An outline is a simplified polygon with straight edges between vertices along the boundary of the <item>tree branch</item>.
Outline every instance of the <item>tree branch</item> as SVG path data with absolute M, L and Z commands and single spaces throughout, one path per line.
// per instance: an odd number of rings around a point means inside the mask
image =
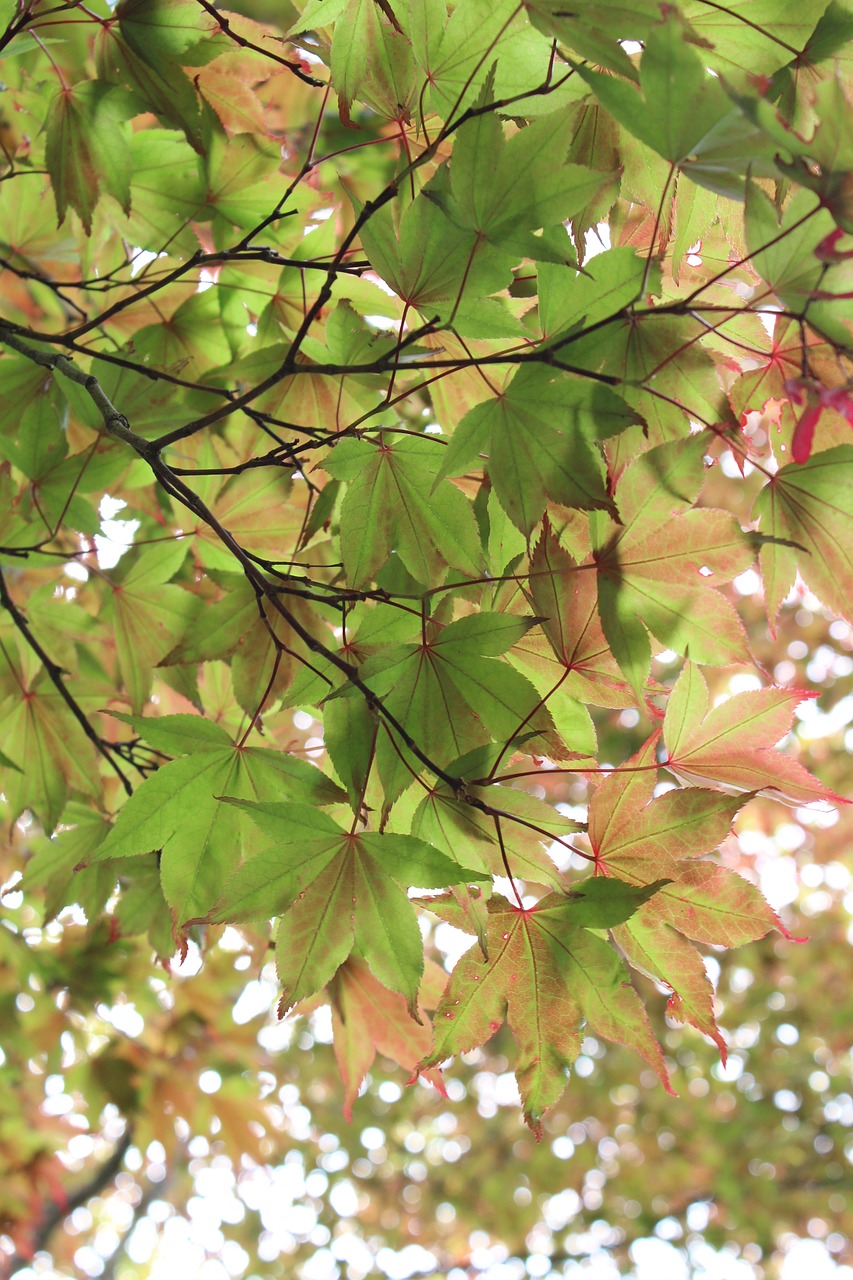
M 86 374 L 76 366 L 70 358 L 64 355 L 40 351 L 19 338 L 9 326 L 0 323 L 0 342 L 21 354 L 31 361 L 52 371 L 57 371 L 86 390 L 101 415 L 106 433 L 131 445 L 140 456 L 147 457 L 154 450 L 149 442 L 131 430 L 128 421 L 114 406 L 102 388 L 98 379 L 93 374 Z
M 9 615 L 17 629 L 27 644 L 40 660 L 49 678 L 87 738 L 118 776 L 126 793 L 132 795 L 133 787 L 121 768 L 113 757 L 111 745 L 97 734 L 85 713 L 65 685 L 63 669 L 52 660 L 33 633 L 25 616 L 11 598 L 3 573 L 0 569 L 0 603 Z
M 18 1271 L 30 1266 L 33 1256 L 46 1248 L 50 1238 L 58 1225 L 77 1208 L 83 1206 L 93 1197 L 105 1189 L 113 1182 L 120 1170 L 133 1139 L 132 1127 L 128 1124 L 124 1134 L 115 1147 L 111 1155 L 91 1176 L 85 1183 L 69 1194 L 61 1204 L 53 1200 L 44 1208 L 38 1226 L 34 1229 L 30 1247 L 26 1256 L 17 1251 L 11 1258 L 0 1262 L 0 1276 L 8 1280 Z

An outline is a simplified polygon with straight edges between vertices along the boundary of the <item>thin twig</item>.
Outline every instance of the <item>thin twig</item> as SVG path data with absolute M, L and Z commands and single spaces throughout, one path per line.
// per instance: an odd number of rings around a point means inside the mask
M 111 745 L 98 735 L 80 706 L 65 685 L 63 669 L 51 659 L 33 633 L 25 616 L 10 597 L 3 573 L 0 569 L 0 603 L 9 615 L 17 629 L 33 652 L 38 656 L 49 678 L 88 739 L 116 773 L 128 795 L 132 794 L 133 786 L 113 757 Z

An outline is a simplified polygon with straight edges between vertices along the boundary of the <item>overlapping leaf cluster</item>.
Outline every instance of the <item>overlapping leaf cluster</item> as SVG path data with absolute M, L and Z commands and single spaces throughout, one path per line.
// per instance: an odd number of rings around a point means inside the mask
M 669 1010 L 724 1046 L 697 943 L 734 947 L 782 926 L 758 893 L 715 855 L 741 805 L 760 793 L 797 804 L 839 799 L 778 747 L 806 693 L 770 683 L 714 706 L 704 670 L 755 665 L 728 583 L 753 568 L 762 576 L 771 628 L 798 572 L 826 606 L 849 617 L 853 593 L 851 385 L 851 12 L 837 1 L 593 5 L 435 0 L 312 0 L 279 28 L 198 0 L 123 0 L 66 13 L 33 0 L 8 14 L 0 192 L 0 721 L 8 821 L 28 815 L 46 837 L 24 869 L 24 892 L 47 886 L 47 915 L 81 902 L 92 924 L 108 912 L 113 936 L 147 931 L 161 957 L 192 938 L 212 948 L 220 925 L 274 927 L 283 1010 L 327 993 L 349 1106 L 377 1049 L 440 1083 L 436 1067 L 510 1023 L 525 1114 L 534 1128 L 563 1090 L 585 1027 L 640 1051 L 669 1088 L 666 1066 L 629 973 L 644 972 L 670 992 Z M 423 947 L 435 917 L 471 932 L 473 944 L 441 995 Z M 646 744 L 616 761 L 599 755 L 596 730 L 609 713 L 636 710 Z M 592 789 L 586 822 L 565 816 L 554 783 L 584 776 Z M 109 556 L 102 522 L 118 509 L 133 545 Z M 707 473 L 730 475 L 728 510 L 704 503 Z M 651 662 L 663 650 L 682 659 L 674 686 L 658 683 Z

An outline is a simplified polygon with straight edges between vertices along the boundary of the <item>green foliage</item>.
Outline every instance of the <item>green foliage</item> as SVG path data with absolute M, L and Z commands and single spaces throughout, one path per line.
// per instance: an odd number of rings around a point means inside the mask
M 730 853 L 732 827 L 787 805 L 845 804 L 783 741 L 810 696 L 762 645 L 807 585 L 820 607 L 852 622 L 853 339 L 850 16 L 845 5 L 813 1 L 557 6 L 551 3 L 330 0 L 272 16 L 224 12 L 201 0 L 134 0 L 57 10 L 33 0 L 7 20 L 0 128 L 0 709 L 6 877 L 23 872 L 9 935 L 48 968 L 51 954 L 24 926 L 67 928 L 72 969 L 108 952 L 131 1000 L 152 956 L 163 966 L 197 948 L 212 975 L 228 936 L 275 957 L 282 1013 L 329 1005 L 347 1115 L 378 1052 L 443 1091 L 440 1065 L 505 1034 L 527 1122 L 541 1138 L 589 1036 L 637 1051 L 669 1090 L 660 1016 L 691 1024 L 727 1055 L 700 947 L 732 948 L 787 929 Z M 134 1124 L 149 1124 L 157 1089 L 138 1061 L 97 1082 Z M 436 947 L 437 919 L 471 936 L 448 982 Z M 32 1224 L 12 1194 L 2 1210 L 21 1248 Z M 750 580 L 763 584 L 767 625 L 751 614 Z

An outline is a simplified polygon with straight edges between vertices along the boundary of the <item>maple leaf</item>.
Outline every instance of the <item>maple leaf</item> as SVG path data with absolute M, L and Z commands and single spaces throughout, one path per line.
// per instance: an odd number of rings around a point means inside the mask
M 418 62 L 427 74 L 429 102 L 432 110 L 448 121 L 472 105 L 491 75 L 496 96 L 535 88 L 539 66 L 548 42 L 540 38 L 537 51 L 538 57 L 519 66 L 516 41 L 528 34 L 527 22 L 512 0 L 462 0 L 448 16 L 445 0 L 439 0 L 434 5 L 422 7 L 423 17 L 413 22 L 413 44 Z
M 487 454 L 489 476 L 502 505 L 521 532 L 530 533 L 544 513 L 547 497 L 574 507 L 589 509 L 612 507 L 604 483 L 604 468 L 594 442 L 637 420 L 626 404 L 604 386 L 579 381 L 535 367 L 521 367 L 500 395 L 470 410 L 457 426 L 439 472 L 439 477 L 461 475 L 479 463 L 480 454 Z
M 603 629 L 618 663 L 640 697 L 649 672 L 651 649 L 645 627 L 664 645 L 703 663 L 720 664 L 748 661 L 749 655 L 742 625 L 732 605 L 711 584 L 727 582 L 750 566 L 755 552 L 736 519 L 726 512 L 691 508 L 701 482 L 701 471 L 695 472 L 697 444 L 690 440 L 674 445 L 663 445 L 642 455 L 621 476 L 616 495 L 623 524 L 599 521 L 591 561 L 597 568 L 599 609 Z
M 747 422 L 749 410 L 758 409 L 778 420 L 782 431 L 774 431 L 769 442 L 781 465 L 790 442 L 787 426 L 794 415 L 790 404 L 795 399 L 787 389 L 791 384 L 798 389 L 804 364 L 823 385 L 834 390 L 840 374 L 831 346 L 814 334 L 803 333 L 793 320 L 780 316 L 774 323 L 772 337 L 762 327 L 749 333 L 748 340 L 758 364 L 742 372 L 729 387 L 728 395 L 733 411 L 743 425 Z M 843 439 L 831 438 L 827 444 L 845 443 Z M 825 416 L 821 435 L 826 432 L 828 424 Z
M 230 72 L 225 59 L 225 65 L 217 59 L 200 70 L 194 81 L 206 100 L 212 106 L 229 136 L 244 133 L 266 133 L 266 128 L 262 103 L 257 94 L 242 76 Z
M 247 714 L 254 715 L 263 701 L 281 696 L 290 685 L 296 671 L 301 670 L 296 655 L 304 653 L 305 647 L 288 621 L 277 611 L 270 609 L 261 614 L 256 594 L 244 576 L 212 572 L 209 580 L 221 589 L 219 598 L 197 601 L 181 641 L 158 662 L 158 669 L 181 666 L 190 674 L 198 663 L 219 659 L 229 659 L 235 697 Z M 290 606 L 290 614 L 309 626 L 315 619 L 297 599 Z M 195 626 L 203 613 L 204 628 Z
M 608 444 L 608 454 L 619 461 L 618 471 L 647 446 L 685 439 L 684 418 L 713 425 L 730 417 L 716 362 L 700 340 L 707 336 L 707 330 L 698 320 L 653 307 L 641 309 L 621 307 L 607 325 L 579 326 L 576 333 L 569 332 L 550 344 L 567 364 L 615 379 L 622 395 L 644 425 Z M 659 288 L 653 266 L 639 278 L 654 293 Z
M 365 252 L 378 273 L 406 304 L 431 320 L 435 317 L 451 319 L 462 334 L 475 335 L 501 321 L 506 327 L 508 314 L 499 302 L 489 296 L 507 287 L 511 280 L 511 262 L 507 256 L 487 255 L 478 250 L 477 236 L 469 230 L 453 225 L 434 202 L 421 193 L 400 216 L 398 225 L 390 211 L 380 210 L 362 228 L 361 237 Z
M 541 1137 L 541 1116 L 564 1093 L 569 1069 L 581 1050 L 581 1025 L 636 1050 L 652 1065 L 665 1088 L 670 1089 L 666 1068 L 643 1009 L 614 950 L 591 930 L 607 927 L 631 915 L 639 905 L 658 890 L 660 883 L 640 889 L 594 880 L 577 885 L 572 895 L 550 894 L 528 910 L 517 907 L 498 894 L 488 902 L 488 960 L 483 960 L 477 948 L 470 949 L 456 965 L 446 992 L 435 1013 L 435 1037 L 431 1050 L 418 1067 L 425 1069 L 486 1042 L 507 1020 L 517 1047 L 516 1073 L 527 1123 Z M 458 921 L 456 910 L 437 898 L 430 903 L 430 909 Z
M 365 441 L 342 440 L 323 465 L 334 477 L 349 482 L 341 511 L 341 543 L 348 580 L 353 587 L 365 586 L 394 552 L 418 581 L 431 585 L 441 578 L 447 565 L 477 575 L 481 556 L 475 519 L 469 502 L 452 484 L 439 482 L 440 446 L 429 438 L 381 436 L 376 446 Z
M 796 463 L 781 468 L 760 492 L 753 509 L 754 516 L 760 520 L 762 532 L 771 538 L 761 546 L 760 561 L 766 592 L 768 617 L 774 626 L 783 600 L 794 582 L 798 568 L 807 582 L 826 604 L 843 616 L 850 617 L 853 594 L 853 557 L 846 534 L 853 511 L 853 446 L 845 445 L 819 453 L 801 465 Z
M 686 663 L 670 695 L 663 727 L 667 750 L 666 766 L 679 778 L 691 785 L 711 784 L 735 794 L 762 791 L 792 804 L 806 804 L 823 799 L 838 804 L 847 802 L 813 777 L 797 760 L 777 750 L 777 744 L 790 731 L 796 707 L 817 694 L 801 690 L 773 687 L 736 694 L 712 708 L 708 687 L 699 669 L 691 662 Z
M 554 733 L 552 720 L 535 688 L 523 675 L 499 659 L 533 624 L 533 619 L 482 613 L 459 619 L 442 628 L 428 628 L 421 643 L 386 646 L 368 658 L 361 668 L 365 682 L 382 697 L 388 710 L 418 742 L 428 757 L 440 766 L 446 765 L 491 740 L 509 741 L 523 728 L 540 733 L 548 750 L 559 757 L 565 750 Z M 377 762 L 388 805 L 410 785 L 421 764 L 410 760 L 405 746 L 394 741 L 389 730 L 380 737 L 377 748 Z
M 561 691 L 582 701 L 602 706 L 625 707 L 632 705 L 634 700 L 605 637 L 598 611 L 598 590 L 595 572 L 588 566 L 581 567 L 561 545 L 546 518 L 541 535 L 530 558 L 528 593 L 531 605 L 540 619 L 541 632 L 531 632 L 518 643 L 514 651 L 541 670 L 545 669 L 552 677 L 551 688 L 562 680 Z
M 800 189 L 780 214 L 761 188 L 752 180 L 747 186 L 745 216 L 745 231 L 752 264 L 786 308 L 794 311 L 807 304 L 817 331 L 843 350 L 851 344 L 844 305 L 849 288 L 849 264 L 844 261 L 829 263 L 820 261 L 821 247 L 834 228 L 833 216 L 812 191 Z
M 690 30 L 673 7 L 664 11 L 664 21 L 652 26 L 647 37 L 640 65 L 639 87 L 581 66 L 578 72 L 591 86 L 599 99 L 622 124 L 666 159 L 678 164 L 691 156 L 701 156 L 705 139 L 733 108 L 719 80 L 704 76 L 700 54 L 689 45 Z
M 655 797 L 659 730 L 626 763 L 607 777 L 596 790 L 589 807 L 589 839 L 594 853 L 596 875 L 618 877 L 621 881 L 641 886 L 665 879 L 652 904 L 641 905 L 631 919 L 614 927 L 612 936 L 629 962 L 671 988 L 670 1014 L 695 1026 L 716 1041 L 724 1061 L 727 1049 L 715 1022 L 713 992 L 701 956 L 684 939 L 732 947 L 758 939 L 774 928 L 790 936 L 756 887 L 734 872 L 702 857 L 722 844 L 744 799 L 713 790 L 675 789 Z
M 373 110 L 389 119 L 397 120 L 407 114 L 416 90 L 417 81 L 413 82 L 413 52 L 409 41 L 396 20 L 388 21 L 388 14 L 393 18 L 393 11 L 389 6 L 383 15 L 374 0 L 349 0 L 340 22 L 336 27 L 330 51 L 330 67 L 333 83 L 338 93 L 340 112 L 343 123 L 355 128 L 350 117 L 350 109 L 356 96 L 369 103 Z
M 482 238 L 519 256 L 562 263 L 575 257 L 569 241 L 534 236 L 531 232 L 566 222 L 586 205 L 613 176 L 581 165 L 566 163 L 568 142 L 565 111 L 549 113 L 505 141 L 501 122 L 494 113 L 479 112 L 459 129 L 449 167 L 449 185 L 435 181 L 425 193 L 440 205 L 452 224 L 474 234 L 477 244 Z
M 4 789 L 10 811 L 17 818 L 28 807 L 38 815 L 47 832 L 52 832 L 60 818 L 71 790 L 95 797 L 100 786 L 96 760 L 92 745 L 56 690 L 42 674 L 37 674 L 30 684 L 0 702 L 0 725 L 13 769 L 4 780 Z
M 136 35 L 133 15 L 128 22 L 103 24 L 99 29 L 95 44 L 95 58 L 99 77 L 106 82 L 125 83 L 138 93 L 156 114 L 184 132 L 191 146 L 199 152 L 203 149 L 199 99 L 191 82 L 175 58 L 154 48 L 141 31 Z
M 188 547 L 185 543 L 174 542 L 166 553 L 158 547 L 147 548 L 131 556 L 119 572 L 104 606 L 104 615 L 114 629 L 117 659 L 123 682 L 134 712 L 141 710 L 150 693 L 153 669 L 176 643 L 194 611 L 195 602 L 189 593 L 176 585 L 167 585 L 185 559 Z
M 562 335 L 580 332 L 580 327 L 596 324 L 609 317 L 616 317 L 639 298 L 642 292 L 646 265 L 631 246 L 620 246 L 599 254 L 585 268 L 582 275 L 568 267 L 542 263 L 537 270 L 539 297 L 538 317 L 544 337 L 558 347 Z
M 618 0 L 607 0 L 607 4 L 598 4 L 590 14 L 565 9 L 561 0 L 532 0 L 529 7 L 530 21 L 540 30 L 550 35 L 555 35 L 569 47 L 594 64 L 606 67 L 621 74 L 636 78 L 636 72 L 632 62 L 621 46 L 621 42 L 644 37 L 651 23 L 659 17 L 660 9 L 655 0 L 640 0 L 636 3 L 623 3 Z
M 403 996 L 382 986 L 364 962 L 351 955 L 338 971 L 329 987 L 335 1055 L 344 1087 L 344 1116 L 351 1121 L 353 1105 L 362 1082 L 373 1064 L 377 1052 L 396 1062 L 411 1074 L 430 1048 L 431 1028 L 422 1011 L 434 1008 L 448 976 L 432 961 L 426 969 L 420 995 L 421 1018 L 416 1022 L 410 1015 Z M 433 1068 L 422 1073 L 443 1096 L 447 1095 L 440 1070 Z M 431 1001 L 425 989 L 430 985 L 435 993 Z
M 237 807 L 219 802 L 222 795 L 251 798 L 262 788 L 327 805 L 343 797 L 334 784 L 306 762 L 266 748 L 246 748 L 234 743 L 224 729 L 199 717 L 166 717 L 170 722 L 160 729 L 156 720 L 148 726 L 138 718 L 131 722 L 159 749 L 190 752 L 160 767 L 122 806 L 110 834 L 83 864 L 159 852 L 163 890 L 172 915 L 177 938 L 187 920 L 205 915 L 220 895 L 224 881 L 235 870 L 242 851 L 251 846 L 255 831 Z
M 845 630 L 853 589 L 850 541 L 853 153 L 845 4 L 797 0 L 601 0 L 568 7 L 557 0 L 309 0 L 262 24 L 198 0 L 121 0 L 113 7 L 19 4 L 5 30 L 0 146 L 0 729 L 0 804 L 9 928 L 0 931 L 0 968 L 9 991 L 29 993 L 4 1021 L 5 1072 L 13 1071 L 12 1147 L 0 1161 L 0 1217 L 21 1258 L 51 1216 L 32 1156 L 67 1148 L 73 1117 L 44 1118 L 44 1072 L 63 1077 L 85 1026 L 103 1046 L 70 1070 L 92 1117 L 118 1107 L 141 1150 L 154 1139 L 178 1159 L 174 1116 L 217 1139 L 231 1163 L 272 1158 L 252 1093 L 263 1069 L 257 1027 L 228 1019 L 236 969 L 263 970 L 274 916 L 283 996 L 308 1014 L 328 1000 L 348 1109 L 375 1054 L 391 1052 L 409 1072 L 510 1022 L 527 1114 L 534 1125 L 561 1092 L 585 1024 L 662 1062 L 627 976 L 629 965 L 670 990 L 670 1011 L 724 1046 L 698 946 L 736 946 L 779 924 L 753 888 L 727 868 L 726 832 L 741 802 L 766 826 L 774 800 L 840 802 L 779 745 L 804 693 L 767 686 L 714 705 L 697 664 L 784 672 L 754 613 L 753 571 L 760 579 L 772 628 L 805 625 L 790 590 L 798 572 L 818 599 L 803 637 L 843 682 Z M 431 906 L 474 938 L 427 1043 L 426 952 L 446 939 L 416 915 L 423 883 L 448 891 Z M 845 975 L 820 953 L 801 980 L 801 1017 L 816 1022 Z M 162 991 L 148 967 L 194 939 L 203 976 Z M 595 1103 L 576 1080 L 578 1106 L 605 1124 L 620 1055 L 609 1054 Z M 145 1045 L 104 1021 L 121 994 L 140 1008 Z M 682 653 L 687 663 L 673 689 L 655 679 L 654 650 Z M 816 1033 L 842 1055 L 847 1046 L 841 998 Z M 821 738 L 821 778 L 838 779 L 830 738 Z M 639 747 L 637 707 L 663 726 Z M 115 546 L 108 511 L 122 505 L 126 546 Z M 222 1080 L 215 1099 L 195 1085 L 208 1066 Z M 762 1223 L 761 1178 L 743 1205 Z M 595 867 L 591 879 L 572 888 L 578 856 Z M 719 1192 L 700 1152 L 694 1180 Z M 749 1151 L 779 1164 L 757 1130 Z M 298 1080 L 306 1107 L 329 1093 Z M 192 1180 L 172 1180 L 178 1210 Z M 658 768 L 689 784 L 665 790 Z
M 744 68 L 751 76 L 770 75 L 788 61 L 791 49 L 802 50 L 814 31 L 816 20 L 821 14 L 796 0 L 736 0 L 718 9 L 707 6 L 700 0 L 687 0 L 683 11 L 700 41 L 707 42 L 708 64 L 724 74 L 730 74 Z
M 49 837 L 42 837 L 36 844 L 26 867 L 26 882 L 29 888 L 44 886 L 46 890 L 44 923 L 55 917 L 71 900 L 85 906 L 92 905 L 91 885 L 80 882 L 105 870 L 108 883 L 106 895 L 112 894 L 117 876 L 113 865 L 75 873 L 75 867 L 106 837 L 109 827 L 102 817 L 80 802 L 67 805 L 64 814 L 66 829 Z
M 296 554 L 300 536 L 303 532 L 307 518 L 308 494 L 306 485 L 296 483 L 275 468 L 266 471 L 252 470 L 232 477 L 214 494 L 201 489 L 202 496 L 209 497 L 211 509 L 217 520 L 251 553 L 262 558 L 276 558 L 284 562 Z M 196 549 L 205 568 L 233 573 L 234 565 L 233 557 L 224 553 L 220 540 L 208 525 L 201 522 L 196 530 Z M 215 467 L 222 463 L 214 451 L 201 455 L 200 462 Z
M 67 208 L 71 207 L 79 214 L 87 235 L 92 233 L 92 212 L 98 202 L 101 186 L 116 199 L 127 215 L 130 209 L 130 187 L 132 168 L 128 152 L 129 132 L 125 123 L 134 110 L 122 88 L 92 79 L 61 90 L 54 100 L 45 126 L 49 137 L 46 160 L 51 175 L 59 223 L 64 221 Z
M 457 800 L 446 786 L 434 789 L 420 801 L 412 820 L 412 833 L 419 835 L 458 862 L 460 850 L 464 848 L 467 864 L 497 876 L 506 876 L 508 866 L 513 875 L 526 881 L 558 890 L 565 888 L 565 882 L 543 846 L 561 842 L 563 837 L 578 830 L 578 825 L 535 796 L 505 786 L 466 784 L 466 801 Z M 454 772 L 461 769 L 464 762 L 456 762 L 452 767 Z
M 235 801 L 233 807 L 244 810 L 275 844 L 253 855 L 227 882 L 208 918 L 218 923 L 255 919 L 281 913 L 276 948 L 277 971 L 284 989 L 279 1008 L 282 1013 L 328 984 L 355 947 L 379 982 L 404 996 L 411 1016 L 417 1020 L 417 995 L 423 969 L 423 949 L 414 909 L 403 887 L 418 881 L 437 887 L 491 877 L 462 867 L 422 840 L 409 836 L 348 831 L 328 816 L 306 805 Z
M 218 25 L 212 15 L 201 17 L 191 0 L 122 0 L 115 9 L 122 35 L 140 56 L 154 64 L 158 58 L 173 59 L 187 65 L 195 65 L 206 60 L 216 49 L 205 49 L 206 40 L 217 31 Z

